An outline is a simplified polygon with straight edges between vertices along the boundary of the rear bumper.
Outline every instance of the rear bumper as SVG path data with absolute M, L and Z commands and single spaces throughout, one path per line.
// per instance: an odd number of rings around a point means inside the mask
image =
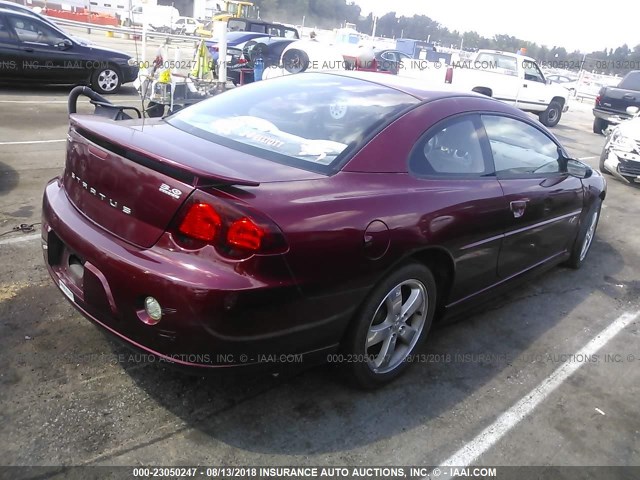
M 610 124 L 618 124 L 625 120 L 632 118 L 625 113 L 616 112 L 612 112 L 595 108 L 594 107 L 593 112 L 594 116 L 607 122 Z
M 262 257 L 266 278 L 244 271 L 242 264 L 217 263 L 186 252 L 167 250 L 169 238 L 163 237 L 153 248 L 141 249 L 120 240 L 89 221 L 72 205 L 57 179 L 47 185 L 43 200 L 42 239 L 45 264 L 53 280 L 78 311 L 97 325 L 132 347 L 175 364 L 204 369 L 234 367 L 269 369 L 283 369 L 303 362 L 322 362 L 328 353 L 335 351 L 352 313 L 342 302 L 329 299 L 310 299 L 302 295 L 292 280 L 282 257 Z M 152 326 L 144 309 L 144 299 L 148 296 L 156 297 L 163 309 L 163 318 Z M 82 273 L 70 266 L 79 260 L 83 263 Z

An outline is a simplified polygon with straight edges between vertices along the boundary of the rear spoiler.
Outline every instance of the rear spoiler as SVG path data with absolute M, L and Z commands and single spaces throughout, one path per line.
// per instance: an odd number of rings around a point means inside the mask
M 131 138 L 131 129 L 121 123 L 117 124 L 95 117 L 79 116 L 73 113 L 70 117 L 70 129 L 88 141 L 103 149 L 125 158 L 133 162 L 164 174 L 197 188 L 224 186 L 232 185 L 258 187 L 260 183 L 255 181 L 222 174 L 213 173 L 200 169 L 181 164 L 157 154 L 143 150 L 124 141 L 124 132 L 128 130 L 128 137 Z M 112 127 L 109 132 L 115 135 L 109 135 L 100 134 L 91 128 L 94 118 L 97 125 Z

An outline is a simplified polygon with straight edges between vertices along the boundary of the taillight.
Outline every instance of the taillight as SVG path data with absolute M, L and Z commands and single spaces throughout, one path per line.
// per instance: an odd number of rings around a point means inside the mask
M 451 84 L 452 83 L 453 73 L 453 67 L 448 67 L 446 71 L 445 78 L 445 83 Z
M 242 249 L 253 251 L 258 251 L 260 248 L 262 239 L 265 235 L 265 231 L 254 223 L 253 221 L 245 217 L 232 223 L 228 230 L 227 237 L 227 241 L 229 244 Z
M 595 99 L 595 106 L 600 106 L 601 101 L 602 97 L 601 95 L 597 95 Z
M 209 242 L 214 241 L 220 230 L 222 222 L 220 217 L 216 211 L 212 206 L 205 203 L 196 203 L 191 205 L 179 226 L 179 232 L 194 239 Z
M 231 199 L 227 200 L 201 191 L 196 191 L 183 207 L 172 229 L 176 243 L 185 249 L 199 249 L 209 245 L 213 246 L 223 255 L 234 259 L 245 258 L 253 254 L 275 254 L 285 252 L 288 248 L 283 234 L 277 225 L 262 213 L 249 207 L 237 203 Z

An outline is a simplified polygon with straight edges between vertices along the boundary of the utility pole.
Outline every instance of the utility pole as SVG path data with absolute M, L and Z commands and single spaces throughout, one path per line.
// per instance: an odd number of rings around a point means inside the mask
M 372 38 L 375 38 L 376 31 L 377 25 L 377 21 L 378 17 L 374 15 L 373 22 Z

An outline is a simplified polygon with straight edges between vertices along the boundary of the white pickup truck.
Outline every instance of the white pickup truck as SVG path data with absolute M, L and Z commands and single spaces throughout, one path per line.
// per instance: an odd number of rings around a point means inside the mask
M 568 91 L 560 85 L 548 82 L 534 59 L 526 56 L 506 52 L 491 50 L 480 50 L 467 60 L 453 61 L 446 71 L 445 82 L 451 84 L 454 89 L 464 91 L 472 91 L 487 95 L 515 106 L 521 110 L 537 114 L 541 123 L 549 128 L 558 124 L 562 115 L 568 108 Z

